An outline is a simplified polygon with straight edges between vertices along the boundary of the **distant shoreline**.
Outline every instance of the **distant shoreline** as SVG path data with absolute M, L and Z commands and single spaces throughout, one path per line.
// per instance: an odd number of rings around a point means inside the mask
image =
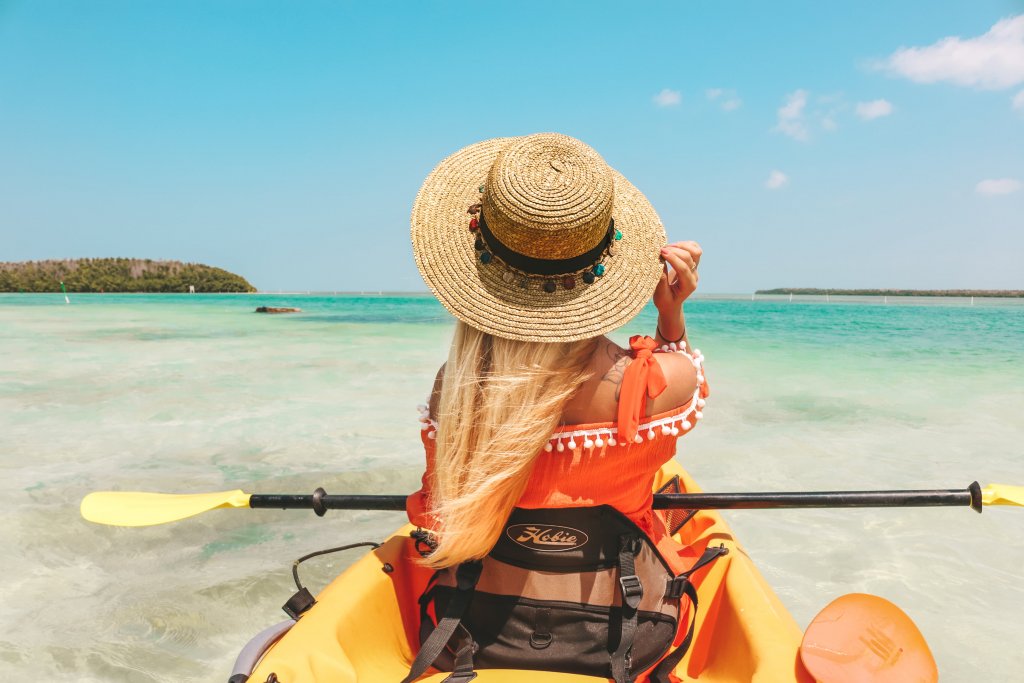
M 762 295 L 806 295 L 823 296 L 827 295 L 842 296 L 886 296 L 927 297 L 977 297 L 1000 298 L 1024 298 L 1024 290 L 924 290 L 902 289 L 830 289 L 808 288 L 776 288 L 756 290 L 755 294 Z
M 987 290 L 982 294 L 970 294 L 968 289 L 964 295 L 927 290 L 901 290 L 899 295 L 887 294 L 887 290 L 810 290 L 816 293 L 804 294 L 800 290 L 781 290 L 759 290 L 755 292 L 697 292 L 690 297 L 689 302 L 700 302 L 754 300 L 777 301 L 787 297 L 794 301 L 814 302 L 831 300 L 835 302 L 868 302 L 872 301 L 893 303 L 899 301 L 910 303 L 940 302 L 944 300 L 968 302 L 980 301 L 997 302 L 1024 302 L 1024 296 L 1013 291 L 994 294 Z M 221 296 L 244 297 L 249 299 L 287 302 L 294 298 L 385 299 L 434 299 L 430 292 L 405 291 L 347 290 L 256 290 L 248 292 L 198 292 L 194 294 L 179 292 L 69 292 L 72 296 L 98 297 L 111 296 L 132 297 L 159 296 L 201 298 L 205 296 Z M 11 296 L 37 297 L 52 296 L 54 292 L 0 292 L 0 298 Z M 869 294 L 859 294 L 863 291 L 869 291 Z M 921 295 L 919 291 L 929 291 Z
M 11 293 L 110 293 L 204 293 L 253 292 L 257 290 L 245 278 L 220 268 L 198 263 L 132 258 L 85 258 L 20 262 L 0 262 L 0 292 Z

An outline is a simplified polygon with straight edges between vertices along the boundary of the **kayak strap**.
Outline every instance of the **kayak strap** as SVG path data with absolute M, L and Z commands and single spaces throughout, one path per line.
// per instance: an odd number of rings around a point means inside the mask
M 441 682 L 443 683 L 468 683 L 477 677 L 474 667 L 473 656 L 478 648 L 469 631 L 460 623 L 458 627 L 456 636 L 458 643 L 455 649 L 455 659 L 452 673 Z
M 635 558 L 642 546 L 642 538 L 633 534 L 623 534 L 620 538 L 618 562 L 620 575 L 619 579 L 622 595 L 621 631 L 618 645 L 611 656 L 611 673 L 615 683 L 632 683 L 633 679 L 630 671 L 632 646 L 637 632 L 637 612 L 644 593 L 643 587 L 635 571 Z
M 460 564 L 456 571 L 456 589 L 445 610 L 444 615 L 422 645 L 412 664 L 408 675 L 403 679 L 401 683 L 411 683 L 427 671 L 444 649 L 460 625 L 463 616 L 470 603 L 482 570 L 482 563 L 477 561 Z M 445 680 L 451 683 L 462 683 L 471 680 L 477 676 L 473 670 L 472 655 L 476 646 L 468 632 L 463 628 L 465 636 L 456 653 L 456 665 L 452 674 Z
M 691 568 L 682 574 L 669 580 L 666 590 L 666 598 L 681 598 L 685 596 L 690 600 L 692 607 L 690 622 L 686 635 L 677 648 L 662 660 L 649 676 L 648 683 L 670 683 L 669 674 L 674 671 L 691 645 L 695 629 L 698 606 L 698 597 L 697 592 L 690 578 L 695 572 L 722 556 L 728 553 L 728 549 L 723 545 L 706 548 L 703 554 Z
M 362 547 L 380 548 L 380 543 L 365 541 L 322 550 L 307 554 L 294 561 L 292 567 L 292 575 L 298 591 L 291 596 L 282 608 L 291 619 L 297 620 L 306 612 L 316 604 L 316 600 L 308 589 L 302 584 L 299 574 L 299 566 L 304 562 L 310 559 L 324 555 Z M 323 488 L 317 490 L 322 492 Z M 313 498 L 316 499 L 316 493 Z

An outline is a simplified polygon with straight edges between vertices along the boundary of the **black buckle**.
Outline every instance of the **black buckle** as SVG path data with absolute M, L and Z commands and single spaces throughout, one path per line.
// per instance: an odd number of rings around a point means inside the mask
M 296 620 L 304 613 L 317 603 L 307 588 L 303 587 L 292 596 L 289 599 L 282 608 L 289 617 Z
M 689 581 L 685 576 L 680 576 L 668 580 L 667 584 L 665 597 L 669 599 L 680 599 L 684 594 L 685 588 Z
M 643 588 L 638 576 L 634 574 L 619 577 L 619 582 L 622 590 L 623 602 L 634 610 L 638 607 L 644 593 Z

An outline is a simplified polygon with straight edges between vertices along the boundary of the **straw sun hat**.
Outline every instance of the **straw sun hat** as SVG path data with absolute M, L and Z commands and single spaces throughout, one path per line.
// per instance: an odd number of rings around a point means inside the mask
M 431 291 L 453 315 L 473 327 L 499 337 L 528 341 L 565 342 L 598 336 L 619 327 L 635 316 L 649 300 L 661 274 L 660 248 L 667 242 L 663 225 L 648 199 L 586 144 L 565 135 L 546 133 L 520 137 L 491 139 L 465 147 L 442 161 L 425 180 L 412 209 L 411 236 L 416 264 Z

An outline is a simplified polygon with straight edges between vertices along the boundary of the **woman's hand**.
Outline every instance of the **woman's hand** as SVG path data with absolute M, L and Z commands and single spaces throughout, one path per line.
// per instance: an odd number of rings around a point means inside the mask
M 691 240 L 667 245 L 661 249 L 661 254 L 665 261 L 663 274 L 654 292 L 653 301 L 662 317 L 671 318 L 678 316 L 683 303 L 697 288 L 698 278 L 697 270 L 702 254 L 700 246 Z

